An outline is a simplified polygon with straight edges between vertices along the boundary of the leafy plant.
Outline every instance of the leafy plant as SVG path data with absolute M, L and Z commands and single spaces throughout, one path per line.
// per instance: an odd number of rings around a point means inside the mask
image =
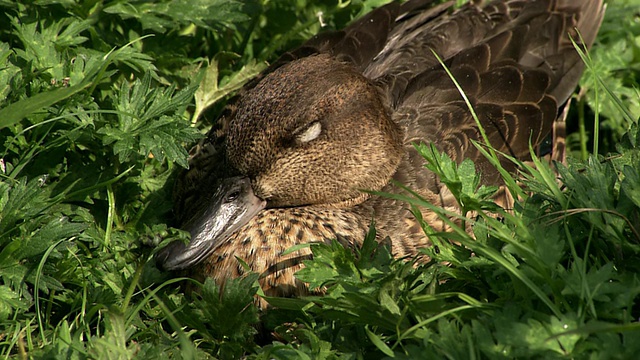
M 222 289 L 209 279 L 204 284 L 181 278 L 172 279 L 155 268 L 152 258 L 155 244 L 189 236 L 170 225 L 172 176 L 187 163 L 187 148 L 204 134 L 231 94 L 283 52 L 320 31 L 342 28 L 346 23 L 385 2 L 380 0 L 341 2 L 317 1 L 276 2 L 221 0 L 211 1 L 62 1 L 17 2 L 0 0 L 0 293 L 0 356 L 24 358 L 248 358 L 264 359 L 305 358 L 632 358 L 639 352 L 638 255 L 640 248 L 640 137 L 637 101 L 638 43 L 637 0 L 611 2 L 598 40 L 590 54 L 575 116 L 570 121 L 569 146 L 580 159 L 551 166 L 534 157 L 535 168 L 522 163 L 519 178 L 506 178 L 517 198 L 513 211 L 506 211 L 490 201 L 495 188 L 482 187 L 472 162 L 455 163 L 428 144 L 416 144 L 428 167 L 448 186 L 463 210 L 462 216 L 436 208 L 409 190 L 396 197 L 416 206 L 431 207 L 453 230 L 444 234 L 424 226 L 435 244 L 419 259 L 394 259 L 384 244 L 375 242 L 375 225 L 355 253 L 336 243 L 308 245 L 315 256 L 297 276 L 326 294 L 295 299 L 265 298 L 275 309 L 260 313 L 253 301 L 261 294 L 255 273 L 230 281 Z M 604 135 L 594 140 L 594 127 L 601 126 Z M 590 118 L 594 112 L 603 120 L 599 123 Z

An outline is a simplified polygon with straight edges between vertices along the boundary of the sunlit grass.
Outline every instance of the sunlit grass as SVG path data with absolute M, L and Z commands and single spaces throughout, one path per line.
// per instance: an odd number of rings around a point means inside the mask
M 640 249 L 640 135 L 634 70 L 638 67 L 632 11 L 635 0 L 610 3 L 601 38 L 590 52 L 577 48 L 586 63 L 580 115 L 584 131 L 578 132 L 577 118 L 570 119 L 581 139 L 574 148 L 584 158 L 564 164 L 548 164 L 531 152 L 534 166 L 518 161 L 519 175 L 500 172 L 516 200 L 513 209 L 505 210 L 492 203 L 493 188 L 479 187 L 472 162 L 457 164 L 428 144 L 416 144 L 426 163 L 445 183 L 456 187 L 462 215 L 431 205 L 410 189 L 394 197 L 438 214 L 452 231 L 442 233 L 423 224 L 436 246 L 424 250 L 428 263 L 394 259 L 386 247 L 375 242 L 374 228 L 356 254 L 338 244 L 310 246 L 315 256 L 297 276 L 312 283 L 329 285 L 325 295 L 293 299 L 264 298 L 276 308 L 262 313 L 254 306 L 254 296 L 262 296 L 255 273 L 228 283 L 224 288 L 163 274 L 154 266 L 152 245 L 185 238 L 187 234 L 169 226 L 173 177 L 186 162 L 186 148 L 206 131 L 228 97 L 279 54 L 321 30 L 317 15 L 321 11 L 329 29 L 343 27 L 352 17 L 371 9 L 377 1 L 332 4 L 302 1 L 250 6 L 234 1 L 211 2 L 205 12 L 190 3 L 105 2 L 99 7 L 66 1 L 38 3 L 0 2 L 3 12 L 0 28 L 0 356 L 4 358 L 239 358 L 425 358 L 585 358 L 595 354 L 603 358 L 633 358 L 640 350 L 638 295 L 640 291 L 638 253 Z M 475 145 L 499 167 L 498 156 L 486 140 Z M 201 292 L 187 295 L 182 285 L 187 282 Z

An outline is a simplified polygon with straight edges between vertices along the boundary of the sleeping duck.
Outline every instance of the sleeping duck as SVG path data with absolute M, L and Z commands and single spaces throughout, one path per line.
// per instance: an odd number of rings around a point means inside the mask
M 165 270 L 186 270 L 197 278 L 213 277 L 220 283 L 244 273 L 239 257 L 255 272 L 262 273 L 261 284 L 267 296 L 290 296 L 308 293 L 307 286 L 293 276 L 310 254 L 309 248 L 282 254 L 296 244 L 337 240 L 349 248 L 360 245 L 373 219 L 379 239 L 389 238 L 394 257 L 414 256 L 430 242 L 407 204 L 363 190 L 397 193 L 403 191 L 391 182 L 403 183 L 437 206 L 456 210 L 456 200 L 427 168 L 412 144 L 419 142 L 431 143 L 457 161 L 472 158 L 485 184 L 499 185 L 500 176 L 470 141 L 481 140 L 479 129 L 462 97 L 433 52 L 441 57 L 470 101 L 494 148 L 524 161 L 529 155 L 529 145 L 538 146 L 549 134 L 560 110 L 576 87 L 584 66 L 569 37 L 588 47 L 592 44 L 604 15 L 602 0 L 522 0 L 476 1 L 453 10 L 453 0 L 436 6 L 427 0 L 414 0 L 382 6 L 340 31 L 320 34 L 283 56 L 243 88 L 206 137 L 192 152 L 189 170 L 180 175 L 175 186 L 175 213 L 180 226 L 191 233 L 191 243 L 173 242 L 157 254 L 157 261 Z M 423 209 L 423 219 L 435 227 L 443 226 L 436 216 Z M 505 159 L 504 166 L 515 172 L 514 166 Z

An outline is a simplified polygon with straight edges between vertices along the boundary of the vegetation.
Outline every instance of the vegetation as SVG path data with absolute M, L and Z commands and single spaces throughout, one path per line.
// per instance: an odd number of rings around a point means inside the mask
M 261 313 L 253 304 L 254 294 L 260 294 L 256 273 L 237 280 L 220 289 L 207 280 L 199 296 L 185 297 L 178 283 L 153 267 L 151 244 L 188 236 L 169 226 L 173 177 L 186 163 L 188 146 L 203 136 L 230 95 L 281 53 L 321 30 L 339 28 L 384 1 L 380 0 L 270 2 L 266 1 L 206 0 L 143 1 L 135 0 L 44 0 L 19 2 L 0 0 L 0 327 L 0 356 L 7 358 L 105 359 L 148 358 L 254 358 L 258 359 L 327 358 L 367 359 L 382 358 L 564 358 L 617 359 L 634 358 L 640 351 L 640 143 L 638 79 L 640 75 L 640 0 L 611 1 L 597 43 L 585 59 L 588 65 L 570 117 L 568 143 L 572 158 L 567 166 L 556 164 L 560 181 L 547 163 L 538 160 L 536 169 L 524 164 L 521 179 L 526 188 L 510 187 L 521 198 L 511 213 L 496 207 L 489 199 L 494 189 L 480 188 L 472 162 L 457 165 L 425 143 L 416 145 L 428 165 L 453 192 L 469 214 L 475 240 L 454 223 L 452 233 L 437 233 L 425 226 L 437 246 L 424 250 L 433 260 L 422 266 L 391 258 L 387 248 L 373 241 L 374 229 L 355 254 L 338 245 L 311 245 L 315 256 L 298 275 L 303 281 L 328 287 L 326 296 L 295 299 L 267 299 L 276 309 Z M 403 199 L 414 205 L 433 207 L 415 195 Z

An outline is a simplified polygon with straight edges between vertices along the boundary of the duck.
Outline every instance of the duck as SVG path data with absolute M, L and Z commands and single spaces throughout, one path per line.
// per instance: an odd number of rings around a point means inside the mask
M 386 238 L 395 257 L 413 257 L 432 244 L 408 204 L 376 193 L 403 193 L 396 183 L 404 184 L 436 206 L 459 212 L 455 199 L 434 173 L 427 169 L 414 143 L 431 143 L 458 163 L 465 159 L 472 159 L 484 185 L 500 185 L 500 176 L 495 168 L 471 142 L 483 137 L 465 101 L 444 67 L 448 68 L 470 102 L 494 149 L 524 161 L 530 158 L 529 146 L 537 147 L 547 139 L 560 112 L 575 89 L 585 66 L 570 39 L 584 49 L 592 46 L 604 14 L 603 0 L 511 0 L 473 1 L 456 8 L 453 1 L 410 0 L 383 5 L 338 31 L 321 33 L 283 55 L 249 83 L 232 100 L 204 139 L 190 151 L 189 168 L 178 176 L 174 190 L 174 212 L 178 226 L 191 233 L 190 243 L 175 241 L 156 253 L 156 261 L 165 271 L 182 271 L 197 279 L 212 278 L 221 285 L 250 271 L 260 273 L 260 284 L 267 296 L 300 296 L 315 291 L 294 276 L 312 256 L 309 247 L 299 246 L 296 251 L 286 251 L 299 244 L 337 241 L 351 250 L 361 245 L 373 221 L 379 242 Z M 435 228 L 444 226 L 438 217 L 427 209 L 420 209 L 423 220 Z M 513 162 L 501 158 L 504 167 L 515 173 Z

